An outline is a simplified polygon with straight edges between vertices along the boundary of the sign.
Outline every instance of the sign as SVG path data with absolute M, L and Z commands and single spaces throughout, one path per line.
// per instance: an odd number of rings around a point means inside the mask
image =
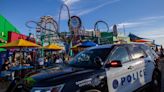
M 26 41 L 27 37 L 28 36 L 14 32 L 8 32 L 8 42 L 10 42 L 20 39 L 25 39 Z

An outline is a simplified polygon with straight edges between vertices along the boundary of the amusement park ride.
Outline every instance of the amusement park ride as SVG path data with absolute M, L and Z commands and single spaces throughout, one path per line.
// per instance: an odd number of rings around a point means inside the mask
M 91 36 L 86 36 L 85 34 L 86 30 L 85 30 L 81 20 L 78 16 L 71 16 L 69 10 L 68 6 L 64 4 L 63 4 L 60 9 L 59 15 L 59 19 L 57 23 L 54 18 L 51 16 L 42 16 L 38 22 L 34 21 L 28 21 L 26 24 L 27 27 L 31 28 L 33 27 L 29 26 L 29 23 L 35 23 L 36 25 L 35 30 L 36 28 L 36 37 L 37 43 L 41 44 L 43 46 L 52 43 L 59 43 L 63 42 L 70 46 L 69 47 L 69 48 L 73 47 L 71 46 L 77 44 L 79 41 L 88 39 L 93 41 L 97 43 L 98 44 L 100 44 L 100 36 L 98 36 L 97 37 L 96 32 L 99 32 L 100 34 L 100 29 L 98 28 L 98 24 L 101 23 L 105 24 L 107 28 L 107 32 L 109 32 L 109 28 L 108 24 L 104 21 L 100 20 L 95 23 L 94 26 L 94 30 L 91 32 L 93 32 Z M 66 8 L 68 13 L 68 24 L 69 32 L 65 32 L 65 34 L 62 33 L 60 29 L 60 19 L 63 7 L 64 8 Z
M 41 17 L 39 22 L 38 23 L 37 27 L 36 28 L 36 37 L 38 41 L 38 42 L 42 42 L 41 41 L 43 38 L 45 43 L 50 43 L 48 44 L 53 43 L 58 43 L 60 39 L 58 33 L 57 35 L 58 31 L 58 27 L 57 22 L 52 18 L 54 17 L 48 16 L 45 16 Z

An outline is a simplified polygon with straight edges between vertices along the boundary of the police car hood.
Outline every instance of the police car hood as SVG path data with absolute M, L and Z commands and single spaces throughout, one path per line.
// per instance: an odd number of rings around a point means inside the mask
M 48 69 L 41 70 L 40 72 L 36 74 L 31 76 L 31 78 L 37 82 L 42 81 L 51 80 L 49 79 L 54 79 L 57 78 L 55 79 L 59 78 L 58 79 L 66 75 L 75 75 L 75 73 L 78 74 L 87 73 L 93 71 L 93 69 L 90 69 L 78 68 L 67 66 L 65 66 L 61 65 L 63 66 L 58 66 Z

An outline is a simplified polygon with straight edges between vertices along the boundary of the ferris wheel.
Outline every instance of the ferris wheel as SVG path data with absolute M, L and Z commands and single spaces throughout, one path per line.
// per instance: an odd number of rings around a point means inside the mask
M 39 21 L 37 26 L 36 29 L 36 37 L 39 43 L 40 41 L 41 43 L 41 38 L 43 40 L 44 38 L 44 42 L 47 43 L 52 43 L 59 42 L 60 38 L 59 40 L 58 26 L 57 22 L 54 20 L 52 16 L 43 16 L 39 19 L 41 20 Z

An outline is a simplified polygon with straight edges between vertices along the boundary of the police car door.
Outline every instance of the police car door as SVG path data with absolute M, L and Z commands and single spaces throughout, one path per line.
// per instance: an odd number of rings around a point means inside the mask
M 155 69 L 155 64 L 154 60 L 158 58 L 158 54 L 157 56 L 155 52 L 153 52 L 153 51 L 150 47 L 143 45 L 139 46 L 144 50 L 145 54 L 147 54 L 145 58 L 145 65 L 146 63 L 145 68 L 145 81 L 146 83 L 151 82 L 154 69 Z
M 133 86 L 136 90 L 137 89 L 141 87 L 146 84 L 146 79 L 145 72 L 146 68 L 145 65 L 146 67 L 145 59 L 147 56 L 145 52 L 142 50 L 144 49 L 142 49 L 137 45 L 132 45 L 128 47 L 129 51 L 131 54 L 132 58 L 130 66 L 132 66 L 131 68 L 132 72 L 133 82 L 132 80 Z
M 131 92 L 138 88 L 139 86 L 139 82 L 135 82 L 138 80 L 139 73 L 138 73 L 140 69 L 137 69 L 134 63 L 136 63 L 134 60 L 134 62 L 130 60 L 130 59 L 127 49 L 124 47 L 117 47 L 111 55 L 109 59 L 110 60 L 108 61 L 117 60 L 121 61 L 122 65 L 122 67 L 111 67 L 110 69 L 106 69 L 107 75 L 107 79 L 109 92 Z

